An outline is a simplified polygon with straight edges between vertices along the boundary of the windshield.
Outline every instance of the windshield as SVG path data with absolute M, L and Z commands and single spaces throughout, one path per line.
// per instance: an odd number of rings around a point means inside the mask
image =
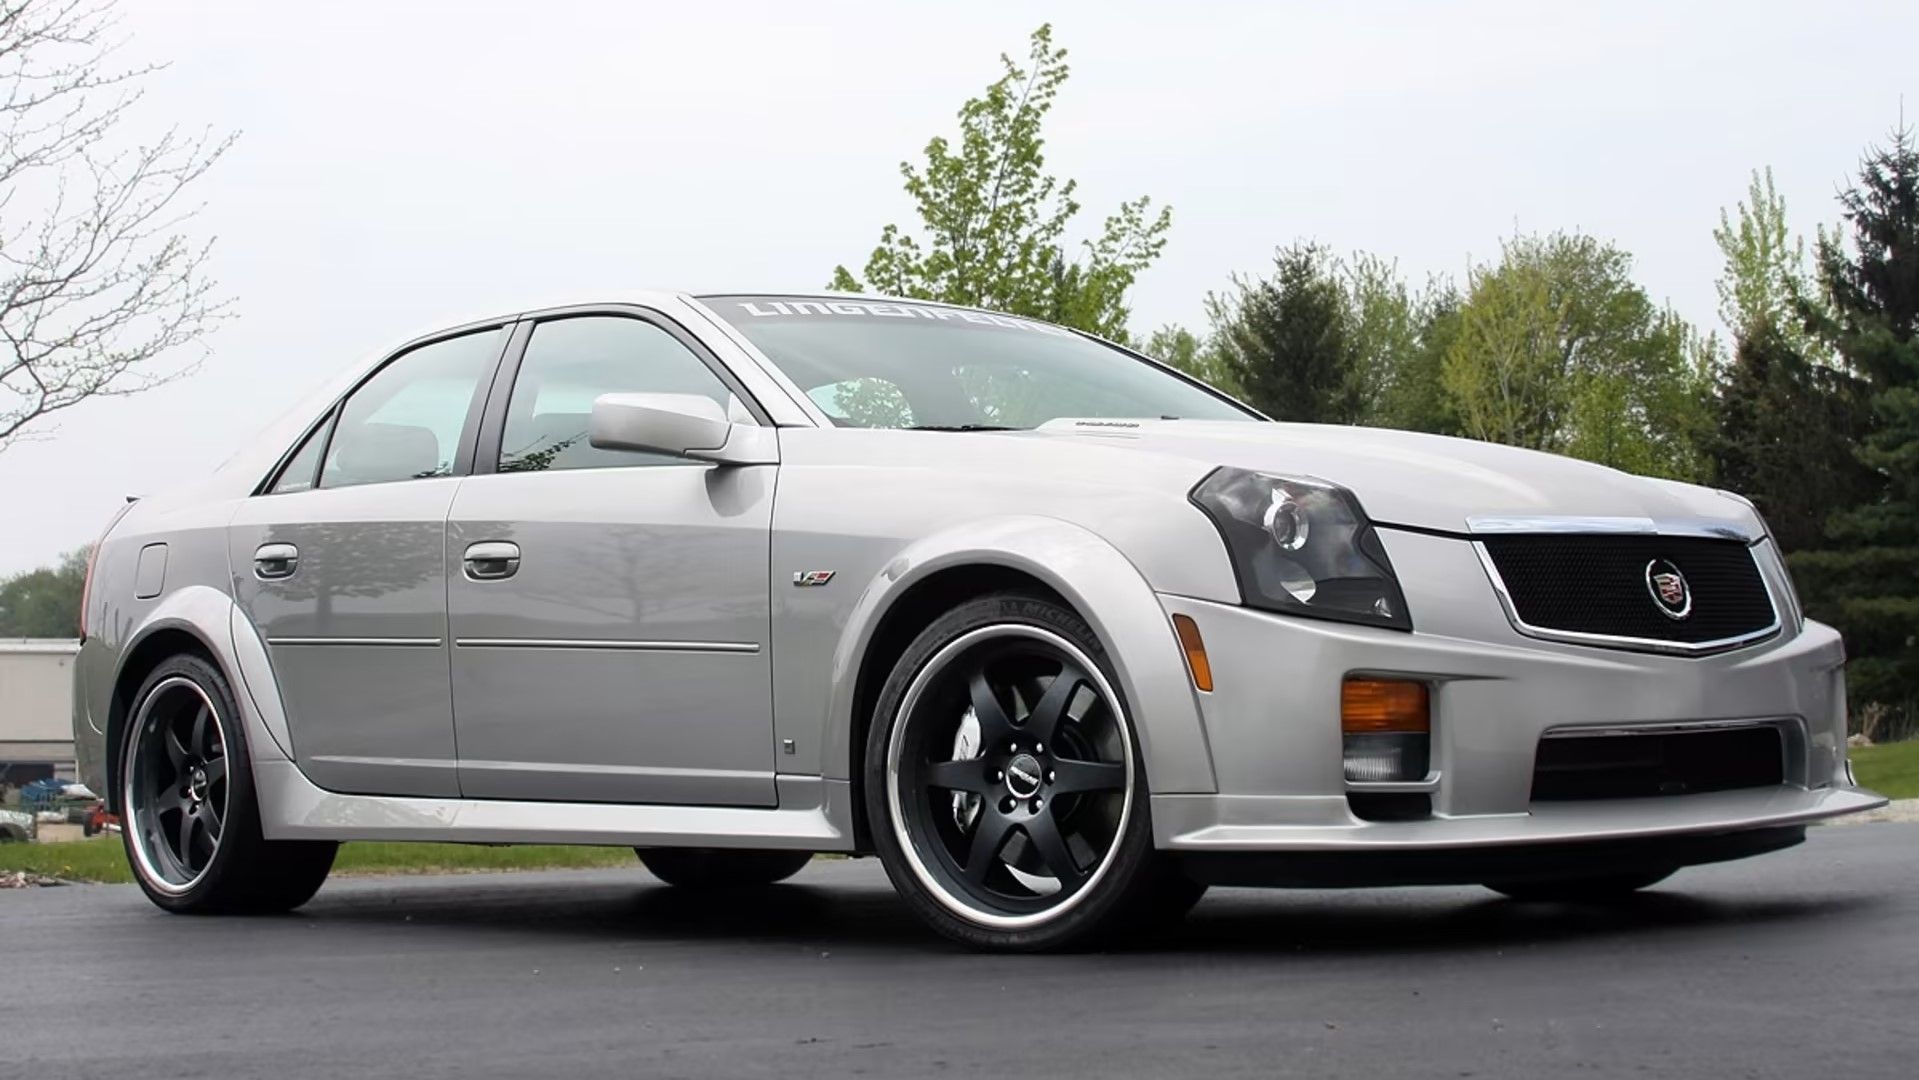
M 1093 339 L 1050 324 L 984 312 L 911 303 L 758 296 L 702 297 L 711 309 L 742 333 L 838 425 L 881 428 L 1031 428 L 1058 418 L 1255 420 L 1255 416 L 1201 387 Z

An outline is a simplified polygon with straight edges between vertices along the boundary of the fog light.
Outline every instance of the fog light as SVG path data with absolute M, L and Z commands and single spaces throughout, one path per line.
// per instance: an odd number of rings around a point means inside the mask
M 1429 737 L 1424 734 L 1360 734 L 1344 736 L 1344 776 L 1349 781 L 1374 782 L 1409 782 L 1424 779 L 1429 770 Z
M 1341 714 L 1345 779 L 1360 782 L 1413 782 L 1425 779 L 1430 767 L 1430 694 L 1425 682 L 1352 677 L 1342 685 Z

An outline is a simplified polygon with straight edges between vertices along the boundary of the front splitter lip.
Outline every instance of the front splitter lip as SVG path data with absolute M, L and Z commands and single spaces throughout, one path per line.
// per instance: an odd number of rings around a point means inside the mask
M 1301 800 L 1209 795 L 1156 795 L 1151 799 L 1158 848 L 1175 851 L 1425 851 L 1667 837 L 1689 834 L 1717 834 L 1804 824 L 1877 808 L 1889 802 L 1882 795 L 1857 787 L 1802 788 L 1783 787 L 1658 798 L 1536 804 L 1525 813 L 1434 818 L 1402 822 L 1368 822 L 1351 817 L 1342 798 L 1324 800 L 1327 824 L 1297 824 Z M 1275 803 L 1289 823 L 1260 823 L 1261 803 Z

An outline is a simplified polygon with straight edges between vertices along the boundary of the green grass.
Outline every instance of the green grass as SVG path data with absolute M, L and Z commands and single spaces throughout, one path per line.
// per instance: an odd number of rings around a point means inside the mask
M 1919 739 L 1852 749 L 1850 755 L 1856 778 L 1861 785 L 1895 799 L 1919 798 Z
M 335 874 L 398 874 L 623 867 L 639 868 L 637 858 L 628 848 L 543 845 L 493 847 L 455 844 L 362 842 L 343 844 L 334 865 Z M 124 883 L 133 880 L 119 836 L 111 836 L 64 843 L 0 843 L 0 873 L 23 871 L 74 881 Z

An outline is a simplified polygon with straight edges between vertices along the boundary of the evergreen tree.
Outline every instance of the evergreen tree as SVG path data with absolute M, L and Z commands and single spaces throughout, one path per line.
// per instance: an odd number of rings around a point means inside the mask
M 1207 307 L 1219 360 L 1250 404 L 1277 420 L 1346 424 L 1365 421 L 1364 379 L 1354 346 L 1352 314 L 1333 259 L 1325 249 L 1310 243 L 1296 243 L 1277 252 L 1273 277 L 1262 279 L 1235 278 L 1232 293 L 1208 296 Z
M 1843 628 L 1851 657 L 1849 680 L 1855 699 L 1902 715 L 1909 726 L 1919 705 L 1919 339 L 1919 151 L 1908 128 L 1894 131 L 1889 145 L 1868 150 L 1854 185 L 1840 196 L 1845 232 L 1820 236 L 1817 261 L 1828 310 L 1808 313 L 1847 368 L 1862 380 L 1871 412 L 1870 429 L 1857 454 L 1876 482 L 1872 496 L 1833 517 L 1828 526 L 1829 547 L 1797 557 L 1792 564 L 1804 583 L 1810 612 Z

